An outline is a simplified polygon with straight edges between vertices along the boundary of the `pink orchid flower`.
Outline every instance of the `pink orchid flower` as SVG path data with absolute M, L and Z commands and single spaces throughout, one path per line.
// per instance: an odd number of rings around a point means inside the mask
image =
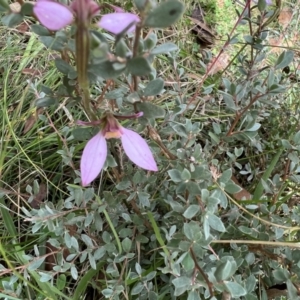
M 97 14 L 100 9 L 97 3 L 92 0 L 74 0 L 69 7 L 52 0 L 38 0 L 34 6 L 33 11 L 42 25 L 43 25 L 50 30 L 57 31 L 73 23 L 74 17 L 78 19 L 82 22 L 89 21 L 89 18 Z M 139 22 L 140 20 L 138 16 L 134 14 L 125 12 L 119 7 L 111 5 L 111 6 L 116 12 L 104 15 L 98 23 L 98 26 L 114 34 L 117 34 L 121 32 L 132 23 L 133 25 L 127 30 L 130 32 L 135 30 L 135 23 Z
M 112 13 L 104 15 L 98 23 L 98 26 L 116 35 L 120 33 L 128 26 L 132 23 L 133 25 L 129 28 L 127 32 L 133 32 L 135 29 L 135 24 L 139 22 L 140 20 L 138 16 L 134 14 L 130 13 L 120 12 L 115 12 L 117 13 Z
M 49 0 L 38 0 L 34 6 L 33 11 L 37 17 L 41 24 L 42 24 L 47 28 L 51 30 L 56 31 L 61 29 L 66 26 L 71 24 L 73 21 L 73 12 L 69 8 L 62 4 Z
M 131 161 L 141 168 L 152 171 L 157 171 L 158 169 L 152 153 L 145 140 L 137 133 L 121 126 L 113 115 L 108 115 L 101 120 L 104 125 L 101 131 L 88 141 L 83 151 L 80 166 L 82 182 L 83 187 L 89 185 L 98 175 L 102 169 L 106 160 L 107 154 L 107 144 L 106 139 L 115 138 L 120 138 L 125 152 Z

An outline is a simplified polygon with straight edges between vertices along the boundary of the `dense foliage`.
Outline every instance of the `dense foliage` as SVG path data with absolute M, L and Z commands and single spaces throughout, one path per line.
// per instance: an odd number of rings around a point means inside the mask
M 2 63 L 3 90 L 1 108 L 2 112 L 0 209 L 2 217 L 0 245 L 0 294 L 3 299 L 235 299 L 272 299 L 276 297 L 298 298 L 300 271 L 299 227 L 300 217 L 298 199 L 300 138 L 297 97 L 297 59 L 292 50 L 282 50 L 280 54 L 270 52 L 269 41 L 272 33 L 268 28 L 281 8 L 279 0 L 271 5 L 264 0 L 257 3 L 247 1 L 243 7 L 237 6 L 236 23 L 218 51 L 203 50 L 196 66 L 185 64 L 183 58 L 186 49 L 170 35 L 163 35 L 184 16 L 184 4 L 176 0 L 136 0 L 122 7 L 135 15 L 124 28 L 109 27 L 97 14 L 81 15 L 82 4 L 89 5 L 92 1 L 74 0 L 68 22 L 59 28 L 53 28 L 42 0 L 38 4 L 22 3 L 21 11 L 15 12 L 2 0 L 0 5 L 6 13 L 1 22 L 8 28 L 19 28 L 25 21 L 30 23 L 30 36 L 26 42 L 27 60 L 17 64 L 9 60 Z M 95 179 L 85 180 L 80 173 L 80 160 L 86 143 L 101 131 L 104 137 L 107 131 L 119 132 L 116 139 L 108 139 L 101 174 Z M 143 155 L 145 147 L 138 142 L 129 149 L 122 143 L 130 159 L 125 155 L 121 144 L 122 128 L 132 129 L 147 141 L 158 167 L 139 167 L 140 160 L 131 154 Z M 112 15 L 112 24 L 121 24 L 118 14 L 127 14 L 122 9 L 106 3 L 101 5 L 100 15 Z M 23 81 L 25 92 L 14 91 L 14 83 L 19 84 L 24 69 L 31 73 L 32 79 Z M 34 68 L 27 67 L 34 56 L 38 57 Z M 10 36 L 6 46 L 13 48 L 14 37 Z M 115 131 L 106 123 L 113 119 Z M 196 76 L 189 71 L 197 67 Z M 227 57 L 225 66 L 219 63 Z

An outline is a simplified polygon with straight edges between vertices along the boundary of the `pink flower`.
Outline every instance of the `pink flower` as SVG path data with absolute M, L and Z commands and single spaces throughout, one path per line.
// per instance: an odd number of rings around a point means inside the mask
M 81 171 L 82 185 L 85 186 L 89 185 L 98 175 L 103 167 L 107 156 L 107 146 L 106 139 L 113 138 L 120 138 L 125 152 L 131 161 L 141 168 L 152 171 L 157 171 L 158 169 L 151 151 L 145 140 L 140 135 L 133 131 L 122 127 L 112 115 L 108 115 L 101 120 L 106 124 L 99 133 L 89 140 L 84 149 L 81 159 L 80 167 Z
M 98 26 L 114 34 L 118 34 L 122 32 L 125 28 L 131 24 L 133 25 L 128 29 L 128 32 L 133 32 L 135 29 L 135 23 L 138 23 L 140 20 L 138 16 L 134 14 L 130 13 L 120 12 L 115 12 L 117 13 L 112 13 L 104 15 L 98 23 Z
M 92 0 L 75 0 L 71 3 L 70 8 L 60 3 L 56 2 L 52 0 L 38 0 L 34 6 L 33 10 L 42 25 L 43 25 L 47 28 L 54 31 L 59 30 L 69 25 L 73 22 L 74 16 L 82 22 L 90 21 L 88 20 L 97 13 L 100 9 L 97 3 Z
M 36 16 L 42 25 L 43 25 L 47 28 L 54 31 L 59 30 L 73 22 L 73 14 L 71 10 L 67 7 L 59 3 L 49 0 L 38 0 L 34 6 L 33 11 Z
M 100 9 L 97 3 L 92 0 L 74 0 L 69 7 L 52 0 L 38 0 L 34 6 L 33 11 L 42 25 L 51 30 L 56 31 L 61 29 L 73 23 L 74 17 L 78 20 L 83 23 L 89 22 L 90 18 L 96 14 Z M 116 12 L 104 15 L 98 23 L 98 26 L 114 34 L 117 34 L 121 32 L 132 23 L 132 26 L 128 29 L 129 33 L 135 29 L 135 23 L 140 21 L 139 17 L 134 14 L 124 12 L 121 8 L 111 5 L 111 6 Z

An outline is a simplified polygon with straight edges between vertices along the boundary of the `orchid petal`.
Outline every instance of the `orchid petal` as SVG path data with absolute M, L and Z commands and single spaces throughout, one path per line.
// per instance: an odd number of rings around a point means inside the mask
M 103 16 L 98 24 L 98 26 L 114 34 L 119 34 L 129 25 L 134 22 L 136 23 L 140 21 L 139 17 L 137 15 L 130 13 L 111 13 Z M 132 25 L 128 31 L 129 32 L 131 32 L 135 30 L 135 25 Z
M 113 5 L 109 5 L 116 11 L 114 12 L 120 13 L 124 13 L 125 11 L 120 7 Z
M 121 129 L 122 133 L 121 139 L 124 150 L 128 157 L 133 162 L 138 166 L 144 169 L 152 171 L 158 171 L 158 169 L 152 153 L 149 147 L 144 139 L 140 135 L 133 131 L 125 128 Z
M 42 25 L 43 25 L 50 30 L 54 30 L 55 31 L 59 30 L 73 22 L 73 15 L 69 8 L 59 3 L 53 1 L 43 0 L 38 0 L 34 6 L 33 10 L 38 19 Z
M 104 136 L 100 133 L 99 133 L 89 140 L 84 149 L 81 159 L 80 167 L 81 171 L 82 185 L 86 186 L 92 182 L 98 175 L 103 167 L 107 156 L 107 144 Z

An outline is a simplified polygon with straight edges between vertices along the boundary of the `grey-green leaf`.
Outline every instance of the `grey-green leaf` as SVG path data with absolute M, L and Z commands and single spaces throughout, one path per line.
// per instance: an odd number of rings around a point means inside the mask
M 120 39 L 116 45 L 116 55 L 120 57 L 125 58 L 131 54 L 131 52 L 124 40 L 123 38 L 121 39 Z
M 240 297 L 246 295 L 247 292 L 246 291 L 241 285 L 235 282 L 224 282 L 227 289 L 230 292 L 231 296 L 235 298 Z
M 266 9 L 267 3 L 267 1 L 265 0 L 258 0 L 258 8 L 260 12 L 262 12 Z
M 71 275 L 74 280 L 77 280 L 78 276 L 78 272 L 75 266 L 72 266 L 70 270 L 71 271 Z
M 217 280 L 218 281 L 222 281 L 228 279 L 231 274 L 231 262 L 229 260 L 225 260 L 227 261 L 221 262 L 221 263 L 217 268 L 215 271 L 215 276 Z
M 49 31 L 49 30 L 42 26 L 38 24 L 34 24 L 32 25 L 31 25 L 30 29 L 36 34 L 40 36 L 49 36 L 51 35 Z
M 168 171 L 168 173 L 172 181 L 176 183 L 182 182 L 181 174 L 179 170 L 175 169 L 172 169 Z
M 30 271 L 32 271 L 37 269 L 41 266 L 45 259 L 45 257 L 44 257 L 37 259 L 31 262 L 27 269 Z
M 159 94 L 160 94 L 164 87 L 164 80 L 160 78 L 158 78 L 149 82 L 144 91 L 144 96 L 155 96 Z
M 165 113 L 164 109 L 149 102 L 141 102 L 136 104 L 138 110 L 143 112 L 143 116 L 146 118 L 163 118 L 165 114 Z
M 110 289 L 106 288 L 108 289 L 104 289 L 100 292 L 105 296 L 103 297 L 108 298 L 112 296 L 114 292 L 112 289 Z
M 208 212 L 205 217 L 207 220 L 211 228 L 220 232 L 225 232 L 226 230 L 220 218 L 213 214 L 209 212 Z
M 226 184 L 225 189 L 225 191 L 231 194 L 237 193 L 241 191 L 242 189 L 241 187 L 237 185 L 231 180 Z
M 176 22 L 180 17 L 182 14 L 184 10 L 184 5 L 180 2 L 176 0 L 169 0 L 164 2 L 163 2 L 150 12 L 146 18 L 145 22 L 145 26 L 151 27 L 154 28 L 164 28 L 170 26 Z
M 98 128 L 88 127 L 84 128 L 80 127 L 73 129 L 72 134 L 75 140 L 80 141 L 86 141 L 94 136 L 99 130 Z
M 294 57 L 294 52 L 292 51 L 285 51 L 283 52 L 282 52 L 280 56 L 279 56 L 275 65 L 275 69 L 280 69 L 285 67 L 289 65 L 292 61 Z
M 156 46 L 157 42 L 157 35 L 153 32 L 148 35 L 148 36 L 144 41 L 144 46 L 146 50 L 150 50 L 154 48 Z
M 195 290 L 193 290 L 189 292 L 187 300 L 200 300 L 199 292 Z
M 1 20 L 5 26 L 9 27 L 13 27 L 19 24 L 23 21 L 23 16 L 20 14 L 15 13 L 11 13 L 3 17 Z
M 137 295 L 141 293 L 141 292 L 144 288 L 143 284 L 139 282 L 132 288 L 131 293 L 131 295 Z
M 61 274 L 57 277 L 56 284 L 56 285 L 59 290 L 63 290 L 65 288 L 66 284 L 66 276 L 65 274 Z
M 183 228 L 183 232 L 187 239 L 191 240 L 195 240 L 196 236 L 198 236 L 201 231 L 201 229 L 198 223 L 193 221 L 192 221 L 188 223 L 184 223 Z
M 64 37 L 57 37 L 53 38 L 52 36 L 40 36 L 40 40 L 47 48 L 58 51 L 62 51 L 65 47 L 66 42 L 67 44 L 67 39 Z
M 143 11 L 145 8 L 148 1 L 146 0 L 134 0 L 134 3 L 136 7 L 139 11 Z
M 181 173 L 181 177 L 182 181 L 185 181 L 186 182 L 190 180 L 191 178 L 191 174 L 185 167 Z
M 49 106 L 57 104 L 57 99 L 53 98 L 54 97 L 45 96 L 45 97 L 37 99 L 35 103 L 35 104 L 37 108 L 44 107 L 49 107 Z
M 150 71 L 152 70 L 150 65 L 148 61 L 143 57 L 135 57 L 137 58 L 130 59 L 127 64 L 128 71 L 133 75 L 139 76 L 143 76 L 147 75 L 152 72 Z
M 92 240 L 89 236 L 85 234 L 81 234 L 81 237 L 83 241 L 87 246 L 92 248 L 94 246 Z
M 3 11 L 9 11 L 10 10 L 10 6 L 8 4 L 6 0 L 0 0 L 0 8 L 3 8 Z
M 186 276 L 183 276 L 176 278 L 172 280 L 172 282 L 175 287 L 175 296 L 178 296 L 182 294 L 187 290 L 188 290 L 191 284 L 191 278 L 185 277 Z
M 40 280 L 42 282 L 46 282 L 50 281 L 53 277 L 52 275 L 47 273 L 41 272 L 39 272 L 40 277 L 41 275 Z M 10 299 L 9 297 L 8 299 Z
M 66 75 L 70 72 L 74 72 L 75 71 L 73 67 L 70 65 L 64 60 L 60 58 L 56 58 L 55 61 L 55 65 L 58 70 L 62 73 Z
M 29 2 L 25 2 L 21 7 L 21 14 L 24 16 L 32 15 L 33 13 L 33 7 L 34 7 L 33 3 Z
M 232 175 L 232 170 L 230 169 L 226 169 L 228 170 L 224 171 L 218 180 L 220 182 L 225 184 L 226 183 L 231 179 Z
M 125 252 L 129 252 L 131 250 L 132 242 L 127 236 L 122 242 L 122 247 Z
M 100 64 L 93 65 L 89 68 L 89 72 L 104 79 L 111 79 L 115 78 L 121 74 L 125 71 L 125 63 L 121 69 L 121 66 L 120 64 L 119 66 L 120 68 L 116 68 L 114 67 L 114 63 L 109 61 L 104 61 L 106 62 L 98 63 Z
M 173 43 L 164 43 L 166 44 L 162 44 L 154 48 L 151 52 L 152 55 L 156 55 L 161 54 L 172 52 L 178 50 L 178 47 Z
M 188 219 L 192 219 L 199 211 L 200 209 L 199 205 L 190 205 L 183 214 L 184 217 Z

